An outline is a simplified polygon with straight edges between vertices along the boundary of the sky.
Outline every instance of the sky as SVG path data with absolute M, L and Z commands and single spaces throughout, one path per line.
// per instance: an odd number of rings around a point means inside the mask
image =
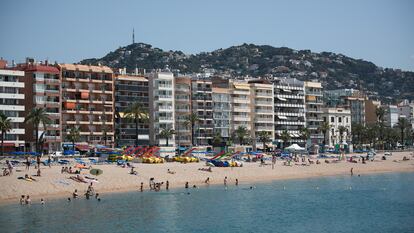
M 284 46 L 296 49 L 309 49 L 316 52 L 325 51 L 339 53 L 355 58 L 374 62 L 378 66 L 414 71 L 414 1 L 406 0 L 280 0 L 211 0 L 207 1 L 195 0 L 148 0 L 144 1 L 136 0 L 0 0 L 0 56 L 10 61 L 23 62 L 26 57 L 32 57 L 38 60 L 46 60 L 71 63 L 87 58 L 100 57 L 120 47 L 132 43 L 132 29 L 135 28 L 135 41 L 147 43 L 165 50 L 180 50 L 187 54 L 210 51 L 244 43 L 264 44 L 279 47 Z

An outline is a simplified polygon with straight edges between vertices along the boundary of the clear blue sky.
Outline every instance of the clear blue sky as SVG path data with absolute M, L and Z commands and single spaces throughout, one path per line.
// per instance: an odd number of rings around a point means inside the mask
M 124 0 L 113 1 L 95 0 L 1 0 L 0 5 L 0 21 L 2 22 L 0 38 L 0 55 L 8 60 L 22 61 L 28 56 L 41 60 L 46 59 L 61 62 L 76 62 L 85 58 L 100 57 L 117 48 L 131 43 L 132 28 L 135 28 L 136 41 L 147 43 L 166 50 L 181 50 L 187 53 L 194 53 L 213 50 L 243 43 L 267 44 L 278 47 L 285 46 L 297 49 L 310 49 L 317 52 L 326 51 L 341 53 L 356 58 L 360 58 L 371 61 L 380 66 L 414 71 L 414 1 L 408 0 L 303 0 L 269 1 L 263 0 L 246 1 L 214 0 L 205 1 L 189 0 L 144 1 Z

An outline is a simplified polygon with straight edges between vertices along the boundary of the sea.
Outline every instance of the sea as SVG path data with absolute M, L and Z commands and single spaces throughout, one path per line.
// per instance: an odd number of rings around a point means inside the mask
M 287 232 L 356 232 L 371 233 L 386 232 L 395 233 L 414 232 L 414 173 L 388 173 L 386 174 L 322 177 L 318 178 L 288 180 L 254 184 L 244 184 L 241 179 L 239 187 L 232 184 L 226 188 L 222 185 L 213 185 L 206 187 L 153 192 L 132 192 L 101 195 L 101 201 L 80 199 L 69 202 L 64 199 L 46 200 L 45 205 L 41 205 L 37 199 L 31 206 L 22 206 L 18 204 L 0 205 L 0 232 L 111 232 L 181 232 L 185 233 L 196 232 Z

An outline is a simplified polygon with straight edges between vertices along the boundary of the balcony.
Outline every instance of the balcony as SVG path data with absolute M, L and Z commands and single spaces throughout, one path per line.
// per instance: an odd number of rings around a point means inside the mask
M 233 101 L 231 102 L 236 103 L 240 103 L 249 104 L 250 103 L 250 99 L 246 98 L 247 99 L 241 98 L 233 98 Z
M 307 124 L 305 122 L 295 121 L 275 121 L 275 124 L 280 125 L 303 125 Z
M 275 103 L 275 106 L 280 107 L 296 108 L 305 108 L 305 105 L 303 104 L 299 104 L 283 103 Z
M 305 111 L 308 113 L 322 113 L 324 112 L 320 110 L 308 109 Z
M 251 118 L 248 116 L 233 116 L 233 121 L 251 121 Z
M 256 132 L 257 130 L 272 131 L 274 130 L 274 127 L 272 126 L 256 126 L 255 128 Z
M 256 106 L 257 105 L 261 105 L 272 106 L 273 104 L 273 102 L 271 101 L 255 101 Z

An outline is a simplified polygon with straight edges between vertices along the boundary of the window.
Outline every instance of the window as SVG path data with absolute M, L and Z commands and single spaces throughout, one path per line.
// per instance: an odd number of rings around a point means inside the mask
M 334 121 L 334 117 L 331 117 L 331 123 L 335 122 Z
M 341 123 L 342 121 L 342 117 L 338 117 L 338 122 Z

